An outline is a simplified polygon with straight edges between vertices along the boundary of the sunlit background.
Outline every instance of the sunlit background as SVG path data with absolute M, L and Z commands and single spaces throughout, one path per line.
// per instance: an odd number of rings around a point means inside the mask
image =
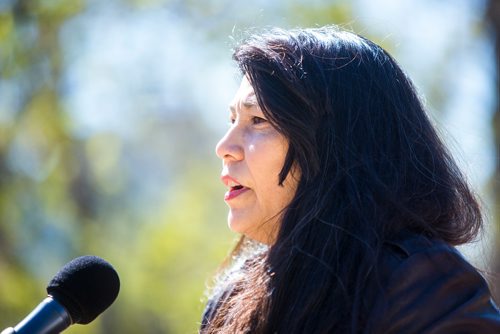
M 231 48 L 249 30 L 272 26 L 305 27 L 337 24 L 368 37 L 389 50 L 414 80 L 436 125 L 483 201 L 488 227 L 479 242 L 462 250 L 481 269 L 493 268 L 495 225 L 494 175 L 497 161 L 492 122 L 498 98 L 493 30 L 486 20 L 487 0 L 295 0 L 291 1 L 179 0 L 0 0 L 0 329 L 14 325 L 45 297 L 45 286 L 61 266 L 73 258 L 87 253 L 100 256 L 111 262 L 120 274 L 122 285 L 117 301 L 91 325 L 70 327 L 66 333 L 196 333 L 203 307 L 205 287 L 237 237 L 227 229 L 222 186 L 219 181 L 220 163 L 214 153 L 214 146 L 227 127 L 227 106 L 241 78 L 231 59 Z

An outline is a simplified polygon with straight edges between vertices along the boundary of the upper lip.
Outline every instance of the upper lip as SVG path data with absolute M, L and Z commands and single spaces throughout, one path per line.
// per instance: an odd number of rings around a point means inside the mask
M 221 175 L 221 179 L 224 184 L 228 187 L 231 188 L 237 186 L 243 186 L 241 183 L 232 177 L 226 174 L 225 175 Z

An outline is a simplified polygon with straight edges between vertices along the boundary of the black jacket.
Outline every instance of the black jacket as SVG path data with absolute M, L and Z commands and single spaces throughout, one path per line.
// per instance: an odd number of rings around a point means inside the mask
M 363 333 L 385 334 L 392 333 L 404 334 L 419 333 L 433 334 L 458 333 L 500 334 L 500 312 L 492 300 L 487 283 L 478 271 L 462 257 L 456 249 L 446 243 L 411 233 L 405 233 L 399 238 L 385 243 L 383 255 L 379 267 L 381 275 L 382 293 L 376 288 L 366 292 L 366 297 L 372 307 L 367 317 L 368 321 Z M 219 300 L 230 293 L 230 288 L 224 294 L 209 301 L 205 310 L 201 327 L 201 332 L 216 310 Z
M 500 313 L 493 301 L 487 283 L 478 271 L 461 256 L 456 249 L 443 242 L 426 238 L 415 234 L 407 233 L 397 240 L 386 242 L 386 255 L 383 261 L 385 275 L 384 282 L 384 293 L 374 300 L 373 307 L 369 317 L 371 333 L 425 333 L 429 334 L 446 333 L 477 333 L 486 334 L 493 333 L 500 334 Z

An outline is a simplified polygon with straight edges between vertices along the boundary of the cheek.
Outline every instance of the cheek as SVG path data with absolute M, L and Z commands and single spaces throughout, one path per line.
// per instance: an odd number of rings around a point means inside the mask
M 247 162 L 255 181 L 261 188 L 271 188 L 278 187 L 279 175 L 284 164 L 284 159 L 283 146 L 270 143 L 264 143 L 260 145 L 253 144 L 248 147 Z
M 254 181 L 255 190 L 262 205 L 266 207 L 273 207 L 278 206 L 282 207 L 283 202 L 288 202 L 290 190 L 286 181 L 283 187 L 279 185 L 279 175 L 283 167 L 285 159 L 287 147 L 286 142 L 277 137 L 272 140 L 268 140 L 258 143 L 254 143 L 248 146 L 247 162 Z

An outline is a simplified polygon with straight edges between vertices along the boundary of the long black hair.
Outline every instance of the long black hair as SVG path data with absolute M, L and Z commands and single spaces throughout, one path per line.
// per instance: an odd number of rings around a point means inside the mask
M 379 46 L 361 36 L 332 27 L 288 30 L 275 29 L 251 36 L 238 46 L 233 54 L 235 60 L 254 88 L 259 105 L 274 127 L 288 139 L 289 148 L 280 176 L 281 184 L 295 166 L 300 170 L 300 179 L 296 194 L 284 213 L 276 241 L 267 251 L 246 262 L 243 274 L 231 281 L 232 291 L 221 299 L 216 313 L 205 332 L 300 333 L 357 332 L 363 329 L 367 308 L 366 289 L 377 276 L 377 265 L 384 243 L 405 230 L 439 239 L 454 245 L 470 241 L 476 234 L 482 223 L 479 207 L 464 178 L 434 129 L 411 82 L 392 57 Z

